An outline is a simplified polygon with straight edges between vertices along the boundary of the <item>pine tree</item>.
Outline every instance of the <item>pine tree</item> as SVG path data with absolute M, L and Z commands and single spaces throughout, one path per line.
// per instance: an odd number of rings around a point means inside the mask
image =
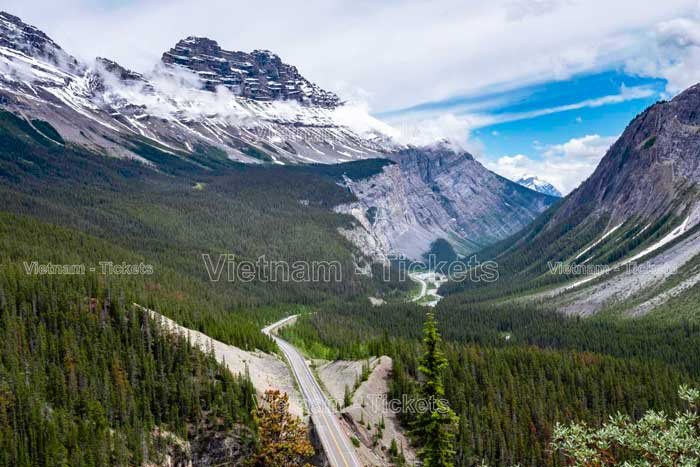
M 429 312 L 425 320 L 423 342 L 425 351 L 419 362 L 419 369 L 425 378 L 421 387 L 422 404 L 420 404 L 420 411 L 413 425 L 412 434 L 417 437 L 422 446 L 418 451 L 419 456 L 423 461 L 425 467 L 450 467 L 455 454 L 453 447 L 454 434 L 457 417 L 444 398 L 445 392 L 442 380 L 442 371 L 447 365 L 447 360 L 439 347 L 441 340 L 433 313 Z
M 252 467 L 293 467 L 306 465 L 305 460 L 314 454 L 314 449 L 309 441 L 305 427 L 298 418 L 290 414 L 288 410 L 289 404 L 287 393 L 281 394 L 279 390 L 267 390 L 263 399 L 264 404 L 257 409 L 256 418 L 258 425 L 259 441 L 256 453 L 247 464 Z
M 352 397 L 349 386 L 345 384 L 343 407 L 348 407 L 353 404 L 352 403 Z

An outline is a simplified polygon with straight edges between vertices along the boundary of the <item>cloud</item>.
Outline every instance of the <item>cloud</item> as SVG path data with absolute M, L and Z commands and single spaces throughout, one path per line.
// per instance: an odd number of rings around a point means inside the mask
M 391 122 L 398 133 L 396 140 L 403 144 L 418 145 L 431 145 L 438 142 L 448 142 L 454 146 L 465 150 L 469 144 L 469 136 L 471 129 L 477 127 L 478 123 L 468 117 L 459 117 L 450 113 L 443 113 L 423 119 L 408 119 Z
M 495 161 L 482 161 L 488 168 L 510 179 L 515 180 L 527 175 L 534 175 L 551 183 L 565 195 L 574 189 L 592 173 L 607 150 L 618 137 L 603 137 L 599 135 L 585 135 L 559 144 L 543 147 L 538 159 L 521 154 L 500 157 Z
M 619 93 L 562 105 L 521 112 L 491 114 L 484 112 L 471 112 L 483 103 L 458 104 L 448 109 L 431 107 L 426 109 L 409 110 L 405 113 L 395 113 L 385 119 L 403 135 L 403 142 L 409 144 L 427 144 L 440 140 L 446 140 L 461 147 L 469 142 L 469 134 L 472 130 L 496 124 L 530 119 L 557 113 L 588 108 L 595 108 L 653 96 L 657 92 L 650 86 L 637 86 L 629 87 L 622 85 Z
M 366 103 L 361 100 L 352 101 L 336 109 L 315 109 L 311 112 L 294 100 L 265 102 L 243 102 L 230 90 L 223 86 L 218 86 L 214 92 L 204 90 L 204 84 L 197 74 L 178 66 L 158 66 L 153 72 L 143 75 L 145 81 L 138 80 L 126 82 L 107 71 L 98 60 L 94 65 L 94 69 L 102 78 L 106 90 L 102 98 L 114 108 L 131 107 L 129 114 L 133 112 L 133 108 L 143 108 L 145 113 L 167 120 L 188 120 L 199 121 L 207 119 L 250 128 L 261 124 L 263 120 L 274 121 L 306 122 L 317 125 L 319 121 L 346 126 L 361 136 L 368 138 L 396 138 L 400 135 L 393 128 L 371 116 Z M 0 61 L 0 73 L 2 70 L 2 61 Z
M 350 101 L 332 111 L 334 121 L 339 124 L 346 126 L 359 135 L 370 139 L 379 136 L 387 137 L 398 142 L 402 137 L 396 129 L 385 123 L 371 116 L 369 107 L 366 101 L 362 100 Z
M 303 3 L 280 0 L 253 3 L 224 0 L 149 0 L 142 2 L 114 2 L 106 0 L 4 0 L 2 7 L 44 30 L 69 51 L 85 60 L 104 55 L 142 73 L 151 69 L 163 52 L 187 35 L 204 35 L 216 39 L 224 48 L 249 51 L 260 47 L 276 51 L 285 61 L 297 66 L 304 75 L 324 87 L 336 90 L 346 85 L 367 91 L 372 108 L 378 111 L 407 107 L 417 103 L 443 100 L 451 96 L 478 93 L 492 86 L 519 87 L 619 65 L 638 53 L 649 38 L 647 32 L 661 23 L 691 16 L 697 9 L 696 0 L 667 0 L 660 2 L 629 0 L 496 0 L 489 2 L 474 0 L 439 0 L 432 2 L 417 0 L 375 2 L 367 0 L 309 0 Z
M 641 99 L 655 95 L 656 91 L 651 86 L 643 86 L 627 87 L 623 84 L 620 89 L 620 93 L 591 99 L 587 99 L 579 102 L 519 113 L 504 114 L 494 117 L 494 123 L 498 123 L 535 118 L 541 116 L 568 111 L 586 108 L 595 108 L 607 105 L 620 103 L 632 100 Z
M 528 17 L 529 16 L 540 16 L 552 13 L 553 12 L 564 4 L 569 2 L 571 0 L 513 0 L 505 5 L 508 12 L 508 18 L 514 21 L 518 21 Z
M 490 115 L 485 112 L 481 113 L 473 112 L 474 106 L 470 105 L 464 106 L 458 104 L 446 110 L 469 119 L 482 125 L 487 125 L 534 118 L 551 114 L 587 108 L 595 108 L 653 96 L 656 92 L 653 87 L 644 85 L 628 87 L 623 84 L 620 88 L 620 92 L 596 98 L 587 99 L 573 103 L 521 112 L 509 113 L 502 113 L 495 115 Z M 413 115 L 432 116 L 440 115 L 441 111 L 436 108 L 429 111 L 422 111 L 394 114 L 393 120 L 409 117 Z
M 648 42 L 640 53 L 626 62 L 626 71 L 644 76 L 660 77 L 667 80 L 666 90 L 669 95 L 673 95 L 696 83 L 700 82 L 700 17 L 696 13 L 695 17 L 679 18 L 659 23 L 648 37 Z

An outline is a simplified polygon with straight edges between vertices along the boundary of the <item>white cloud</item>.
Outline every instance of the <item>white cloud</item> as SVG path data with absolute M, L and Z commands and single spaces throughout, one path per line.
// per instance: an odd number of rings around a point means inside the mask
M 570 0 L 513 0 L 506 5 L 508 16 L 511 20 L 518 21 L 528 17 L 529 16 L 540 16 L 552 13 L 557 9 L 565 4 L 570 2 Z
M 653 96 L 655 92 L 651 87 L 643 86 L 627 87 L 622 85 L 619 93 L 581 101 L 569 104 L 533 110 L 524 112 L 491 114 L 471 111 L 482 104 L 468 104 L 464 106 L 458 105 L 448 109 L 434 109 L 409 111 L 405 113 L 398 113 L 386 119 L 394 127 L 404 136 L 402 142 L 409 144 L 428 144 L 440 140 L 447 140 L 461 147 L 468 143 L 470 132 L 475 129 L 496 124 L 529 119 L 557 113 L 588 108 L 594 108 Z
M 544 147 L 539 157 L 534 158 L 521 154 L 501 157 L 495 161 L 482 161 L 488 168 L 512 180 L 516 180 L 526 175 L 534 175 L 551 183 L 565 195 L 575 188 L 592 173 L 607 150 L 618 137 L 602 137 L 598 135 L 587 135 L 577 138 L 573 138 L 564 143 Z
M 338 89 L 349 86 L 366 90 L 373 109 L 380 111 L 472 93 L 499 85 L 511 88 L 566 77 L 579 72 L 594 71 L 627 61 L 649 40 L 647 32 L 662 23 L 691 16 L 697 7 L 696 0 L 667 0 L 660 2 L 629 0 L 505 0 L 439 0 L 431 3 L 417 0 L 375 2 L 367 0 L 309 0 L 303 3 L 284 0 L 269 0 L 265 2 L 232 2 L 228 0 L 154 0 L 120 3 L 90 0 L 3 0 L 3 8 L 46 31 L 69 51 L 86 60 L 100 54 L 140 71 L 148 71 L 164 52 L 186 35 L 204 35 L 217 39 L 224 48 L 239 50 L 266 48 L 276 51 L 286 61 L 299 67 L 301 72 L 324 87 Z M 690 69 L 668 71 L 679 83 Z
M 626 61 L 626 69 L 630 72 L 645 76 L 660 77 L 667 80 L 667 94 L 673 95 L 700 81 L 700 17 L 697 13 L 694 17 L 678 18 L 659 23 L 648 37 L 649 41 L 638 54 Z

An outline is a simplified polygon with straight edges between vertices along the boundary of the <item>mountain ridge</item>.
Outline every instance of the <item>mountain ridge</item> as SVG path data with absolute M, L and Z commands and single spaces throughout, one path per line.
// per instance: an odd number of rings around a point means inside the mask
M 437 146 L 432 148 L 408 148 L 398 151 L 389 157 L 395 164 L 385 166 L 380 174 L 358 181 L 346 177 L 345 182 L 349 190 L 357 197 L 358 201 L 338 207 L 339 211 L 353 215 L 358 220 L 361 239 L 355 239 L 357 243 L 376 258 L 377 248 L 386 255 L 419 259 L 430 250 L 432 243 L 440 239 L 447 240 L 460 254 L 467 255 L 513 234 L 532 221 L 536 215 L 555 202 L 556 198 L 539 193 L 521 186 L 488 170 L 467 152 L 455 151 L 445 146 Z M 359 232 L 353 232 L 353 239 Z
M 215 52 L 222 57 L 208 56 L 208 61 L 200 57 L 202 51 L 216 43 L 208 39 L 192 40 L 198 47 L 189 59 L 189 67 L 176 63 L 177 59 L 166 53 L 164 61 L 148 76 L 130 70 L 109 59 L 97 58 L 94 64 L 81 63 L 37 28 L 22 22 L 20 18 L 3 12 L 0 16 L 0 103 L 7 109 L 26 114 L 49 122 L 70 140 L 98 151 L 106 151 L 113 155 L 140 159 L 144 156 L 132 147 L 135 139 L 185 157 L 203 147 L 224 151 L 228 159 L 248 163 L 337 163 L 379 156 L 399 146 L 389 138 L 390 128 L 357 108 L 342 103 L 338 97 L 303 78 L 294 67 L 283 63 L 275 54 L 257 50 L 251 54 L 225 51 L 216 45 Z M 252 76 L 244 79 L 238 90 L 219 79 L 206 74 L 214 62 L 224 67 L 231 64 L 224 57 L 253 60 L 248 70 L 240 70 Z M 294 83 L 278 83 L 267 77 L 275 73 Z M 260 81 L 258 85 L 246 84 L 245 79 Z M 271 90 L 278 86 L 281 90 L 274 97 Z
M 564 313 L 587 315 L 609 308 L 635 315 L 649 312 L 665 303 L 671 297 L 686 296 L 698 280 L 697 273 L 690 265 L 698 260 L 700 249 L 700 159 L 696 149 L 700 142 L 700 85 L 695 85 L 680 93 L 670 101 L 661 101 L 651 106 L 634 118 L 604 156 L 595 171 L 580 186 L 513 237 L 484 250 L 482 254 L 499 262 L 501 276 L 507 279 L 508 286 L 500 288 L 481 284 L 447 284 L 441 292 L 457 294 L 479 290 L 482 297 L 494 297 L 511 294 L 544 300 Z M 666 293 L 674 282 L 681 282 L 682 287 Z M 562 264 L 561 273 L 551 266 Z
M 110 59 L 99 57 L 90 65 L 79 62 L 43 33 L 14 16 L 2 12 L 0 36 L 0 106 L 26 120 L 46 121 L 66 144 L 76 144 L 96 153 L 136 160 L 155 170 L 181 172 L 184 168 L 216 170 L 237 164 L 334 164 L 381 157 L 398 163 L 379 184 L 391 180 L 393 208 L 381 211 L 389 216 L 386 222 L 352 237 L 363 249 L 370 233 L 380 247 L 394 249 L 398 244 L 387 241 L 392 232 L 402 235 L 402 253 L 421 256 L 433 241 L 444 237 L 465 253 L 499 240 L 527 224 L 546 207 L 548 198 L 522 194 L 518 185 L 486 170 L 469 156 L 444 146 L 418 148 L 398 143 L 389 127 L 304 78 L 295 66 L 287 64 L 271 51 L 257 50 L 250 53 L 225 50 L 213 39 L 190 36 L 166 52 L 152 74 L 134 72 Z M 490 218 L 485 226 L 476 225 L 487 217 L 482 213 L 471 219 L 459 215 L 460 209 L 469 212 L 489 206 L 505 216 L 501 219 Z M 426 171 L 439 168 L 443 194 Z M 482 189 L 477 193 L 473 187 L 485 185 L 487 179 L 494 191 Z M 352 189 L 365 181 L 353 180 L 347 188 Z M 471 180 L 471 187 L 461 182 L 460 178 Z M 447 163 L 465 157 L 461 164 Z M 463 194 L 453 188 L 461 183 Z M 403 191 L 392 191 L 401 184 Z

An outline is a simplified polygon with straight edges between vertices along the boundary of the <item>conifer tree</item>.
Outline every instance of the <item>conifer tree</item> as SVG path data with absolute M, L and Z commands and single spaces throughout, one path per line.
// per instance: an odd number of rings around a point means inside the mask
M 298 418 L 288 412 L 289 402 L 287 393 L 281 394 L 279 390 L 266 390 L 262 405 L 257 409 L 256 418 L 258 425 L 259 440 L 257 451 L 248 464 L 252 467 L 292 467 L 308 465 L 305 460 L 314 454 L 314 450 L 308 438 L 306 429 Z
M 447 365 L 447 360 L 439 347 L 441 340 L 433 313 L 428 312 L 424 327 L 424 353 L 419 362 L 419 369 L 425 378 L 421 387 L 422 404 L 420 404 L 420 410 L 413 425 L 412 434 L 417 437 L 422 446 L 418 451 L 418 455 L 422 459 L 424 467 L 447 467 L 452 466 L 455 453 L 453 446 L 454 434 L 457 417 L 444 398 L 445 392 L 442 380 L 442 371 Z
M 346 386 L 345 384 L 344 396 L 343 405 L 344 408 L 349 406 L 352 405 L 352 395 L 350 389 L 347 384 Z

